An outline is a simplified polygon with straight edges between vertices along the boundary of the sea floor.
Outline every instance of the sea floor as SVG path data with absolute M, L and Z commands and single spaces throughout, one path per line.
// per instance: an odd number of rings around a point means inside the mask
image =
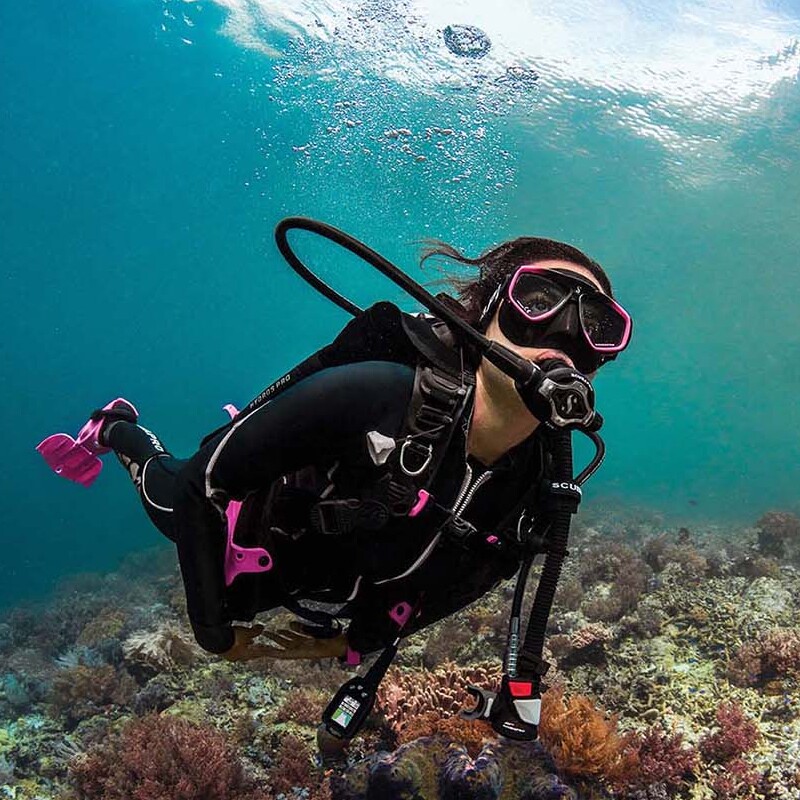
M 123 799 L 395 800 L 527 800 L 601 798 L 629 800 L 760 798 L 800 799 L 800 518 L 775 510 L 746 526 L 669 527 L 655 512 L 596 503 L 573 524 L 570 548 L 550 622 L 540 738 L 535 744 L 499 741 L 489 725 L 462 719 L 457 712 L 471 705 L 467 685 L 497 690 L 513 582 L 506 583 L 457 615 L 408 638 L 382 685 L 375 708 L 361 734 L 345 747 L 318 731 L 321 712 L 339 685 L 354 674 L 336 663 L 269 660 L 234 664 L 204 653 L 192 642 L 175 554 L 165 547 L 128 558 L 116 573 L 72 576 L 48 600 L 7 610 L 0 618 L 0 798 Z M 284 626 L 292 617 L 283 611 L 259 618 L 271 627 Z

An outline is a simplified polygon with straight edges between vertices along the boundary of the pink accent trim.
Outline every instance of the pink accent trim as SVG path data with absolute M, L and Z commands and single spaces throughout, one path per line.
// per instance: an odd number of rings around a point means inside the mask
M 499 540 L 499 538 L 495 535 L 489 535 L 486 540 L 489 544 L 496 544 Z
M 234 543 L 234 531 L 242 505 L 241 501 L 230 501 L 226 509 L 227 525 L 227 539 L 224 568 L 226 586 L 230 586 L 236 577 L 242 573 L 257 573 L 270 571 L 273 565 L 272 557 L 266 549 L 259 547 L 243 547 Z
M 411 617 L 413 609 L 410 603 L 405 602 L 401 602 L 389 611 L 389 615 L 396 624 L 401 628 L 405 626 Z
M 430 498 L 430 494 L 424 489 L 420 489 L 418 492 L 418 498 L 415 504 L 409 512 L 408 516 L 413 517 L 417 516 L 425 506 Z
M 549 311 L 540 315 L 532 316 L 515 300 L 513 295 L 514 289 L 521 275 L 525 273 L 546 274 L 551 270 L 544 267 L 538 267 L 534 265 L 523 265 L 517 269 L 509 285 L 507 293 L 508 299 L 521 315 L 534 322 L 542 322 L 553 316 L 569 301 L 571 294 L 566 297 Z M 583 313 L 580 298 L 579 307 L 581 322 L 581 328 L 588 343 L 595 351 L 602 353 L 612 353 L 619 352 L 625 349 L 629 343 L 632 321 L 630 315 L 614 300 L 606 295 L 610 304 L 621 316 L 625 321 L 625 327 L 620 345 L 605 346 L 594 344 L 586 333 L 583 321 Z
M 345 664 L 352 666 L 357 666 L 361 664 L 362 659 L 361 654 L 354 650 L 348 645 L 345 658 Z
M 234 541 L 234 532 L 242 504 L 240 501 L 231 500 L 226 508 L 227 528 L 227 540 L 224 569 L 226 586 L 230 586 L 234 579 L 241 573 L 256 573 L 269 571 L 274 564 L 268 551 L 263 548 L 257 547 L 250 548 L 237 545 Z M 239 412 L 235 405 L 227 403 L 223 408 L 233 420 Z

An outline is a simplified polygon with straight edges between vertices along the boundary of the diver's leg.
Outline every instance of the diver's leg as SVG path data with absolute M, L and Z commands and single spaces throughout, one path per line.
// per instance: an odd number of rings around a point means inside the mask
M 175 542 L 173 527 L 173 501 L 175 478 L 186 461 L 173 457 L 153 432 L 137 424 L 125 421 L 116 421 L 104 424 L 99 437 L 101 444 L 111 448 L 133 481 L 145 510 L 154 525 L 168 538 Z

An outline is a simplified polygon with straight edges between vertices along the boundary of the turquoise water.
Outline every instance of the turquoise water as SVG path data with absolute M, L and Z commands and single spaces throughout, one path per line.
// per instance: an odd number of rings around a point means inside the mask
M 281 261 L 271 236 L 275 223 L 288 213 L 314 216 L 344 228 L 426 281 L 437 275 L 415 269 L 419 238 L 436 235 L 473 254 L 512 235 L 545 235 L 574 242 L 604 264 L 636 323 L 633 346 L 597 379 L 598 405 L 606 420 L 607 463 L 587 487 L 588 502 L 609 499 L 658 511 L 669 521 L 751 525 L 766 509 L 798 510 L 798 448 L 800 195 L 799 3 L 584 3 L 575 5 L 502 3 L 367 2 L 363 3 L 139 2 L 41 2 L 4 5 L 0 27 L 0 360 L 5 447 L 0 605 L 45 592 L 63 575 L 112 567 L 122 555 L 158 542 L 123 474 L 111 461 L 92 490 L 55 479 L 32 448 L 49 432 L 75 432 L 93 408 L 121 394 L 137 403 L 143 420 L 179 455 L 190 454 L 205 433 L 222 422 L 222 403 L 244 403 L 290 366 L 331 338 L 347 318 L 303 285 Z M 385 296 L 414 308 L 380 278 L 328 249 L 313 248 L 324 271 L 364 304 Z M 440 30 L 449 23 L 479 24 L 493 42 L 483 59 L 462 59 L 445 48 Z

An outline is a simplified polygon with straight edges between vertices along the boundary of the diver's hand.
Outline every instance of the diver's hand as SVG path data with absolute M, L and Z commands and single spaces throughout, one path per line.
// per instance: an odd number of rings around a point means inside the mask
M 280 629 L 276 631 L 265 630 L 263 635 L 276 643 L 280 647 L 263 647 L 259 648 L 269 657 L 283 659 L 305 659 L 344 658 L 347 652 L 348 644 L 346 635 L 342 633 L 332 637 L 324 638 L 316 638 L 308 633 L 302 622 L 292 620 L 289 624 L 289 629 Z
M 253 644 L 253 640 L 264 631 L 263 625 L 256 625 L 249 627 L 234 625 L 233 629 L 235 637 L 235 641 L 232 647 L 220 655 L 228 661 L 243 661 L 267 657 L 268 654 L 263 651 L 271 649 L 262 645 Z

